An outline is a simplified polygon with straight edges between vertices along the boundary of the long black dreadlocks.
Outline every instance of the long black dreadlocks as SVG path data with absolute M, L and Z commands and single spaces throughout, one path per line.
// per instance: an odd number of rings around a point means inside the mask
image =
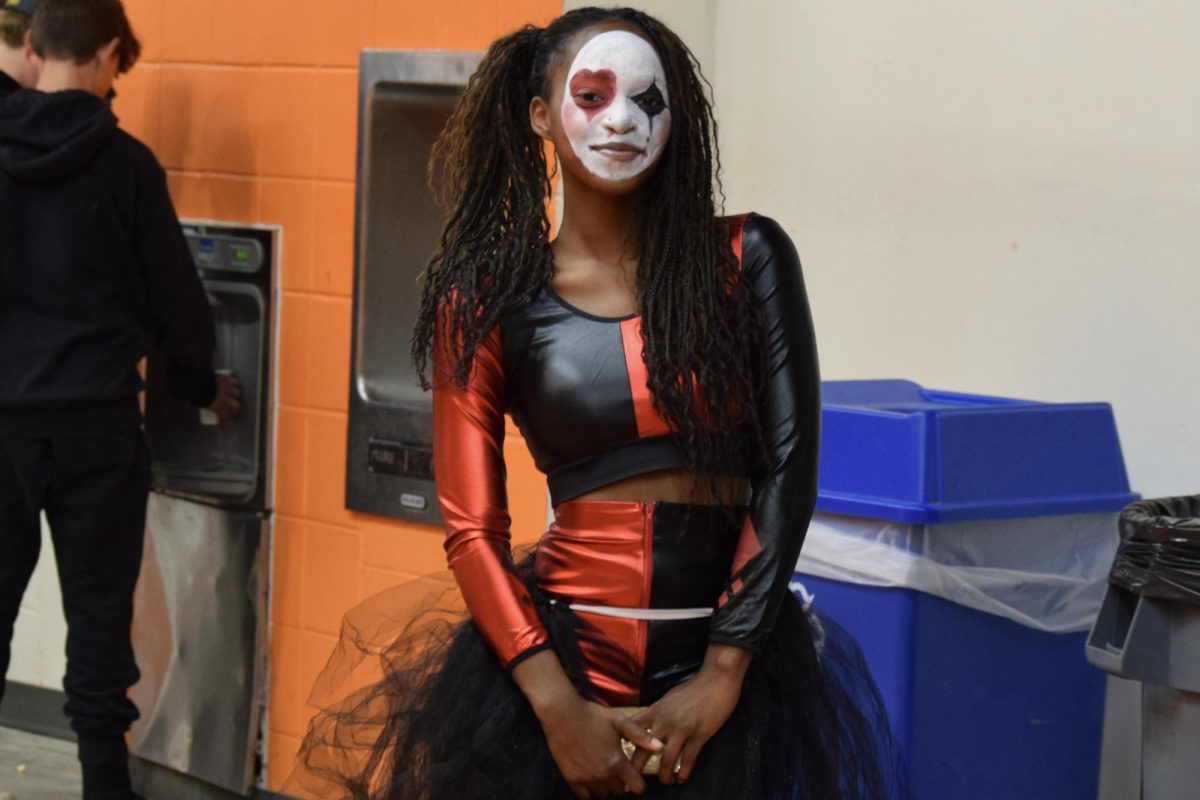
M 637 198 L 639 214 L 637 288 L 649 385 L 656 407 L 675 432 L 690 468 L 711 479 L 741 462 L 749 454 L 729 452 L 732 431 L 747 431 L 752 444 L 762 441 L 755 399 L 764 379 L 764 337 L 761 315 L 733 254 L 727 226 L 718 218 L 714 193 L 720 189 L 716 123 L 695 58 L 683 42 L 660 21 L 637 10 L 586 8 L 568 12 L 542 29 L 529 25 L 493 43 L 469 82 L 464 95 L 435 145 L 429 173 L 450 213 L 423 283 L 421 308 L 413 339 L 412 357 L 427 389 L 426 367 L 435 348 L 446 347 L 457 356 L 453 379 L 464 385 L 469 378 L 478 346 L 505 313 L 529 303 L 553 273 L 547 200 L 552 188 L 543 142 L 531 128 L 527 111 L 533 96 L 546 96 L 551 63 L 576 33 L 598 23 L 624 20 L 640 27 L 663 61 L 672 111 L 672 130 L 658 167 Z

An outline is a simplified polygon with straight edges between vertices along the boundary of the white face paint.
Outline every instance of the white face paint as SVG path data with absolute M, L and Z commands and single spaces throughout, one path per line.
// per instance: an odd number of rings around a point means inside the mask
M 609 31 L 594 36 L 581 48 L 568 70 L 561 112 L 562 125 L 574 152 L 588 171 L 601 179 L 619 181 L 634 177 L 658 161 L 669 135 L 671 122 L 664 68 L 654 48 L 645 39 L 626 31 Z

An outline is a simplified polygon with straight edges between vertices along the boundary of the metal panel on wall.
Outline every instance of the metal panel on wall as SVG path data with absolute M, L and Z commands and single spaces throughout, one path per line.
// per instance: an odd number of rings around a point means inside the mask
M 439 521 L 434 495 L 431 444 L 432 410 L 430 397 L 422 390 L 408 354 L 420 299 L 418 280 L 437 245 L 443 220 L 428 185 L 427 168 L 432 146 L 458 101 L 465 83 L 480 59 L 480 54 L 431 51 L 364 51 L 360 67 L 359 147 L 355 257 L 354 334 L 347 456 L 346 508 L 432 523 Z

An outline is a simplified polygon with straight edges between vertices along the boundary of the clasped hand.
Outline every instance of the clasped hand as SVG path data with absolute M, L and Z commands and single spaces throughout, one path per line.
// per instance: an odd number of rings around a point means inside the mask
M 620 746 L 620 738 L 627 738 L 648 753 L 662 751 L 665 743 L 646 732 L 645 728 L 620 712 L 583 699 L 576 695 L 577 702 L 562 704 L 553 715 L 543 718 L 542 723 L 550 751 L 564 779 L 574 794 L 583 800 L 594 797 L 605 797 L 629 793 L 642 794 L 645 789 L 645 780 L 625 756 Z
M 696 676 L 672 689 L 661 699 L 633 718 L 638 730 L 650 730 L 655 738 L 663 741 L 658 778 L 663 784 L 684 783 L 690 778 L 701 750 L 732 714 L 740 696 L 741 678 L 702 668 Z M 654 751 L 639 746 L 632 760 L 632 765 L 639 773 Z
M 574 795 L 583 799 L 644 792 L 646 783 L 640 771 L 652 754 L 662 753 L 658 779 L 666 784 L 686 782 L 690 777 L 701 749 L 731 715 L 740 695 L 741 676 L 703 668 L 695 676 L 669 691 L 663 698 L 631 719 L 618 711 L 582 699 L 572 708 L 561 708 L 554 718 L 542 720 L 551 754 Z M 631 740 L 637 747 L 631 763 L 620 748 L 620 738 Z

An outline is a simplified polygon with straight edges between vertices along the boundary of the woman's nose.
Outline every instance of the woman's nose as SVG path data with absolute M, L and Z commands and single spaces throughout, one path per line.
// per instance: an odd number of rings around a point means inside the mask
M 627 100 L 618 99 L 612 103 L 603 123 L 605 128 L 615 134 L 619 135 L 632 131 L 636 124 Z

